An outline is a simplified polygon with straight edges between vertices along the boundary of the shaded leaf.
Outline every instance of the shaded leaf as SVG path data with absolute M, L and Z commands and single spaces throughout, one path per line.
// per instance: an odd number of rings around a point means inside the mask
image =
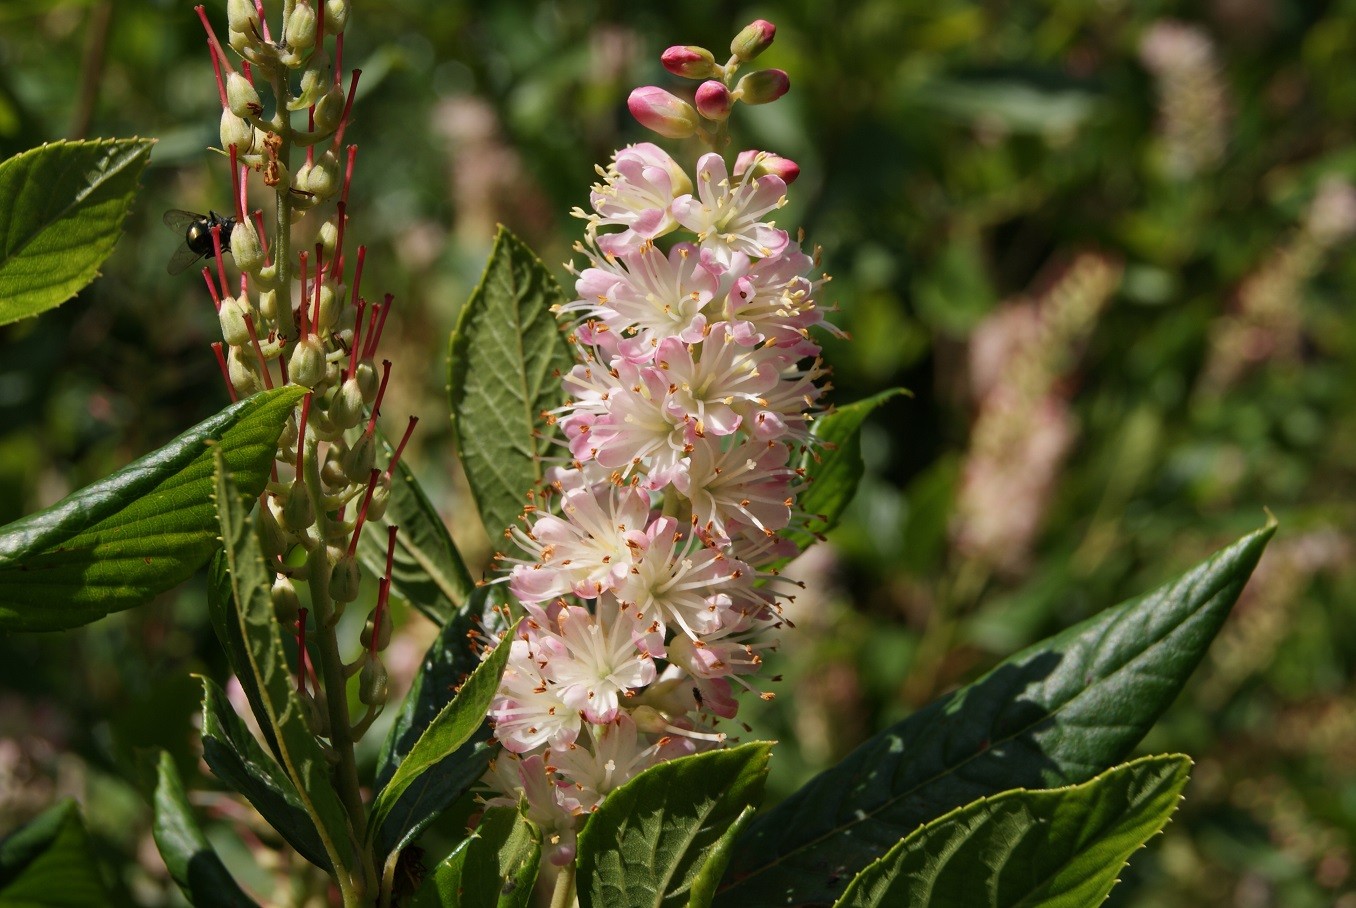
M 450 855 L 437 865 L 416 894 L 410 908 L 480 908 L 485 905 L 503 908 L 526 908 L 531 904 L 541 856 L 541 831 L 514 808 L 496 807 L 487 810 L 471 836 Z
M 9 908 L 97 908 L 110 902 L 89 849 L 89 840 L 74 801 L 65 800 L 50 808 L 0 842 L 0 903 Z
M 728 828 L 708 850 L 705 859 L 693 880 L 689 893 L 688 908 L 707 908 L 712 904 L 720 882 L 732 856 L 735 843 L 756 813 L 756 806 L 750 805 L 745 808 Z
M 237 610 L 234 603 L 230 576 L 227 571 L 225 553 L 219 550 L 213 557 L 208 574 L 208 612 L 215 634 L 225 653 L 232 672 L 236 675 L 270 751 L 275 757 L 280 756 L 281 751 L 274 732 L 268 721 L 268 714 L 256 679 L 250 668 L 249 648 L 243 635 Z M 229 713 L 234 716 L 232 708 Z

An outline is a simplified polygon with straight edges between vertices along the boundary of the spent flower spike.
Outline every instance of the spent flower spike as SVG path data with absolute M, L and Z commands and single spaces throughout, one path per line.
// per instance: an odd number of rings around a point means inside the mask
M 704 48 L 674 45 L 660 59 L 672 74 L 702 82 L 692 105 L 658 86 L 635 89 L 628 103 L 641 124 L 669 138 L 696 135 L 713 148 L 688 169 L 652 142 L 619 149 L 590 192 L 590 210 L 573 211 L 585 224 L 572 299 L 555 310 L 570 323 L 578 364 L 561 378 L 568 401 L 549 415 L 567 454 L 549 473 L 551 486 L 508 535 L 519 551 L 497 556 L 500 578 L 528 615 L 511 640 L 508 666 L 489 712 L 503 750 L 484 779 L 488 804 L 527 802 L 529 814 L 549 832 L 547 859 L 564 865 L 573 858 L 575 829 L 609 792 L 648 765 L 724 745 L 720 724 L 737 716 L 736 689 L 772 697 L 755 686 L 765 653 L 776 646 L 782 607 L 795 587 L 774 569 L 797 549 L 781 532 L 805 525 L 795 500 L 805 482 L 797 465 L 811 443 L 809 428 L 826 376 L 811 329 L 826 325 L 814 295 L 827 278 L 811 275 L 818 262 L 770 220 L 800 169 L 787 158 L 756 150 L 740 152 L 732 175 L 719 149 L 727 142 L 726 121 L 737 99 L 771 102 L 787 89 L 779 70 L 754 72 L 735 90 L 735 71 L 770 45 L 775 28 L 761 19 L 742 31 L 725 66 Z

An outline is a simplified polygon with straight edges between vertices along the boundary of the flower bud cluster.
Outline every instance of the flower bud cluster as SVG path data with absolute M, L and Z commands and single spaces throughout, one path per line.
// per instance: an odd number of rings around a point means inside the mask
M 591 192 L 591 211 L 575 210 L 587 223 L 573 300 L 557 310 L 572 319 L 579 362 L 562 380 L 569 402 L 551 414 L 571 456 L 550 474 L 552 494 L 510 534 L 522 554 L 499 556 L 510 590 L 527 612 L 511 639 L 508 667 L 490 711 L 503 752 L 485 780 L 505 804 L 526 796 L 530 816 L 553 836 L 552 861 L 572 859 L 575 827 L 608 793 L 648 765 L 722 744 L 721 721 L 736 717 L 738 689 L 750 689 L 782 623 L 783 581 L 774 568 L 798 550 L 781 532 L 802 524 L 795 500 L 805 481 L 798 464 L 810 441 L 809 426 L 826 374 L 810 329 L 824 324 L 813 257 L 767 216 L 783 205 L 794 163 L 763 153 L 743 153 L 733 177 L 719 153 L 704 154 L 691 175 L 661 148 L 647 142 L 620 150 Z M 694 50 L 682 64 L 698 68 L 705 58 Z
M 736 81 L 735 77 L 740 67 L 754 59 L 771 45 L 775 36 L 775 26 L 765 20 L 756 20 L 742 30 L 731 43 L 731 55 L 725 64 L 717 64 L 714 53 L 704 47 L 675 45 L 665 50 L 659 59 L 667 71 L 679 77 L 700 82 L 690 102 L 660 87 L 647 85 L 636 89 L 628 97 L 628 108 L 636 119 L 648 129 L 668 138 L 684 138 L 698 134 L 719 148 L 727 141 L 723 127 L 736 103 L 763 104 L 777 100 L 789 90 L 789 76 L 780 69 L 767 69 L 751 72 Z

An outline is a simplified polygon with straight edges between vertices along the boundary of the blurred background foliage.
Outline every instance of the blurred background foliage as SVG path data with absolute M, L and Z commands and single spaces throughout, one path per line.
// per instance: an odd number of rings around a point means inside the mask
M 1158 583 L 1275 512 L 1282 529 L 1197 678 L 1142 747 L 1190 752 L 1197 764 L 1177 821 L 1133 863 L 1112 896 L 1115 906 L 1356 906 L 1356 573 L 1351 568 L 1356 415 L 1356 326 L 1347 289 L 1356 285 L 1356 3 L 1289 0 L 964 2 L 952 0 L 791 1 L 775 4 L 395 0 L 357 6 L 344 63 L 364 70 L 350 139 L 360 147 L 349 231 L 370 248 L 364 287 L 397 295 L 386 348 L 398 352 L 388 418 L 423 417 L 409 458 L 474 562 L 489 554 L 451 457 L 444 399 L 446 338 L 502 220 L 552 262 L 566 261 L 594 170 L 618 145 L 647 138 L 624 110 L 632 86 L 671 83 L 656 58 L 672 42 L 721 47 L 755 16 L 778 24 L 777 44 L 758 62 L 788 70 L 794 90 L 782 103 L 738 112 L 735 147 L 767 147 L 803 166 L 779 225 L 804 229 L 834 280 L 823 291 L 852 340 L 825 344 L 840 403 L 900 384 L 914 391 L 877 412 L 862 441 L 869 472 L 843 527 L 788 571 L 807 582 L 775 666 L 777 699 L 745 707 L 754 736 L 779 738 L 772 788 L 779 797 L 872 733 L 1028 643 Z M 203 286 L 164 272 L 177 239 L 159 223 L 165 208 L 228 208 L 228 169 L 214 153 L 218 104 L 201 30 L 187 3 L 0 1 L 0 158 L 59 137 L 144 135 L 160 139 L 125 236 L 99 281 L 56 312 L 0 330 L 0 524 L 43 506 L 161 444 L 227 403 L 208 345 L 218 328 Z M 225 680 L 197 583 L 150 606 L 73 633 L 0 638 L 0 834 L 64 793 L 81 798 L 120 898 L 135 904 L 178 904 L 147 835 L 148 810 L 137 788 L 139 748 L 166 746 L 197 779 L 198 801 L 219 819 L 250 819 L 196 771 L 197 671 Z M 408 678 L 432 629 L 409 616 L 387 664 Z M 270 869 L 220 826 L 218 845 L 258 891 L 268 892 Z

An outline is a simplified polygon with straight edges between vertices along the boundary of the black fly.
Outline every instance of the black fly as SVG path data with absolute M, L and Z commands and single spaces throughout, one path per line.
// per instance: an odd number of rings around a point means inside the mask
M 163 221 L 167 227 L 183 234 L 184 242 L 170 258 L 167 269 L 172 276 L 181 273 L 200 259 L 214 254 L 212 228 L 219 225 L 222 253 L 230 253 L 230 235 L 236 221 L 235 217 L 221 216 L 212 211 L 205 215 L 178 209 L 172 209 L 164 213 Z

